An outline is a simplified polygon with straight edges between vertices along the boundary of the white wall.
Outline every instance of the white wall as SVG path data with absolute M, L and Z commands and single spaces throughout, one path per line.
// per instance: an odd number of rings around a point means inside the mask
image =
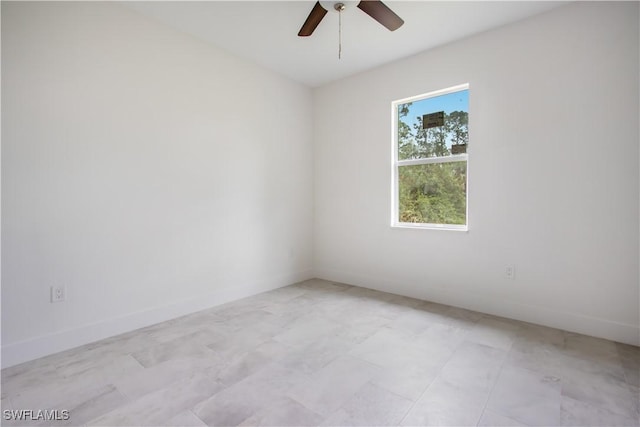
M 312 95 L 310 89 L 148 19 L 118 4 L 90 2 L 50 3 L 2 3 L 2 353 L 5 366 L 226 301 L 312 277 Z M 55 304 L 48 302 L 50 285 L 67 285 L 67 302 Z
M 321 87 L 314 92 L 316 222 L 314 256 L 315 276 L 432 300 L 626 342 L 639 344 L 638 224 L 639 220 L 639 130 L 638 3 L 574 3 L 544 14 Z M 469 232 L 402 229 L 390 229 L 391 149 L 391 101 L 468 82 L 470 94 Z M 503 273 L 508 263 L 516 266 L 516 280 L 507 280 Z

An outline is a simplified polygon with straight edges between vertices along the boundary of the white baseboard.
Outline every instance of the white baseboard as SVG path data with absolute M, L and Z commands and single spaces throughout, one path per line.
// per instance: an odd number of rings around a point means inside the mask
M 108 319 L 95 323 L 57 332 L 27 340 L 2 346 L 2 368 L 8 367 L 45 356 L 56 353 L 113 336 L 189 314 L 229 302 L 313 278 L 311 270 L 273 278 L 240 286 L 226 287 L 211 293 L 191 298 L 165 306 L 150 309 L 115 318 Z
M 476 294 L 464 292 L 458 292 L 444 289 L 424 288 L 417 289 L 401 281 L 355 274 L 330 270 L 316 270 L 314 275 L 316 278 L 348 284 L 458 307 L 493 315 L 555 328 L 633 345 L 640 346 L 640 329 L 638 325 L 626 324 L 614 321 L 582 315 L 582 314 L 563 312 L 501 299 L 497 304 L 495 299 Z

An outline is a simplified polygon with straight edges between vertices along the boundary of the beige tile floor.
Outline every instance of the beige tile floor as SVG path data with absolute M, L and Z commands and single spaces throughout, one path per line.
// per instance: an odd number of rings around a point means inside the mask
M 16 366 L 2 370 L 2 409 L 67 409 L 70 413 L 69 421 L 39 423 L 58 425 L 138 425 L 391 426 L 435 425 L 440 426 L 630 426 L 639 424 L 640 349 L 632 346 L 385 293 L 318 280 L 310 280 Z M 3 425 L 32 425 L 37 423 L 3 421 Z

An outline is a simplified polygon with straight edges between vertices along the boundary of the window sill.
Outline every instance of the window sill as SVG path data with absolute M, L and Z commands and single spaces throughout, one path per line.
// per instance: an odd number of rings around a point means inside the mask
M 408 229 L 436 230 L 456 231 L 461 232 L 468 232 L 468 225 L 455 225 L 433 224 L 411 223 L 395 223 L 391 225 L 391 228 Z

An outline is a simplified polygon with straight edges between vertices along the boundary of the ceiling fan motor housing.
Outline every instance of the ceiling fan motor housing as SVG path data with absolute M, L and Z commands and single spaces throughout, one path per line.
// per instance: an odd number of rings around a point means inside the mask
M 330 12 L 337 12 L 354 9 L 361 1 L 347 0 L 332 0 L 328 1 L 324 0 L 318 1 L 322 7 L 326 10 Z M 340 4 L 343 7 L 339 7 Z

